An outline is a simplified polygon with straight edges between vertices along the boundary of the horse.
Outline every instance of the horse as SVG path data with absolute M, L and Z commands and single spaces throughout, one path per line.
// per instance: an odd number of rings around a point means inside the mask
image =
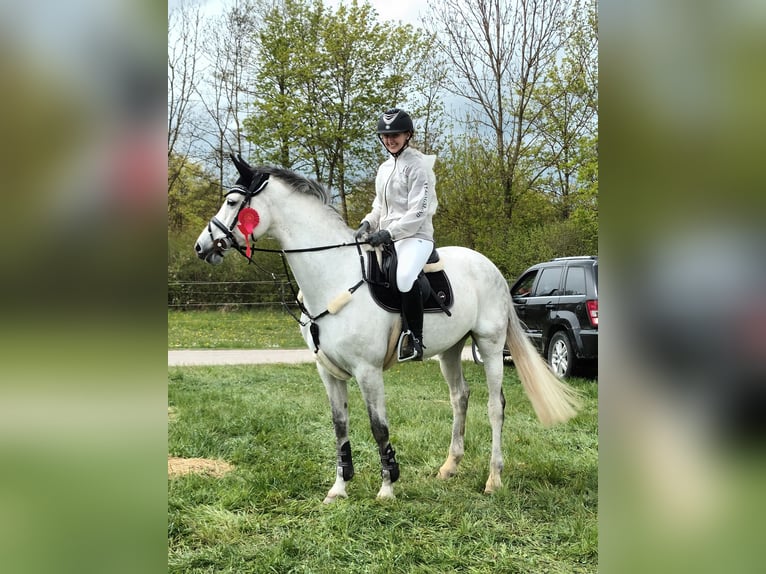
M 310 349 L 315 352 L 318 373 L 325 387 L 331 408 L 337 458 L 334 482 L 323 502 L 328 503 L 347 497 L 346 485 L 355 476 L 348 427 L 347 381 L 354 376 L 367 407 L 372 434 L 379 449 L 382 482 L 377 499 L 394 499 L 393 483 L 399 478 L 399 465 L 389 438 L 383 372 L 390 363 L 390 342 L 395 340 L 402 318 L 376 304 L 365 281 L 364 265 L 359 262 L 364 253 L 350 228 L 331 204 L 331 196 L 326 187 L 293 171 L 273 166 L 252 167 L 240 157 L 231 156 L 240 176 L 226 193 L 223 205 L 201 233 L 194 247 L 199 258 L 212 265 L 219 264 L 230 250 L 238 250 L 250 258 L 250 247 L 265 234 L 276 239 L 299 287 L 301 333 Z M 442 375 L 447 382 L 453 415 L 451 440 L 446 460 L 437 473 L 442 480 L 454 476 L 464 453 L 464 432 L 470 391 L 463 374 L 461 354 L 468 336 L 472 336 L 481 353 L 488 387 L 488 416 L 492 431 L 492 446 L 485 494 L 497 491 L 502 485 L 503 456 L 501 446 L 505 401 L 502 386 L 504 372 L 503 347 L 508 343 L 520 380 L 539 420 L 545 426 L 563 423 L 575 416 L 581 405 L 580 393 L 554 375 L 523 332 L 512 303 L 507 282 L 496 266 L 486 256 L 462 246 L 439 247 L 438 252 L 455 294 L 450 313 L 426 313 L 424 320 L 424 358 L 438 356 Z

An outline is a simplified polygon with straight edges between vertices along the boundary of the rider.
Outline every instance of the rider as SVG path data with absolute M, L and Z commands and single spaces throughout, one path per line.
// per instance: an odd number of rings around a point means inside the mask
M 366 233 L 370 244 L 374 246 L 393 243 L 398 257 L 397 286 L 402 295 L 402 311 L 405 321 L 405 335 L 401 344 L 399 360 L 423 360 L 423 303 L 421 290 L 417 278 L 432 252 L 434 244 L 432 219 L 437 207 L 435 188 L 436 179 L 433 168 L 437 156 L 424 154 L 409 145 L 414 133 L 413 121 L 406 111 L 393 107 L 380 116 L 377 127 L 378 137 L 391 156 L 379 166 L 376 179 L 376 196 L 373 202 L 372 211 L 365 216 L 354 236 L 359 241 Z

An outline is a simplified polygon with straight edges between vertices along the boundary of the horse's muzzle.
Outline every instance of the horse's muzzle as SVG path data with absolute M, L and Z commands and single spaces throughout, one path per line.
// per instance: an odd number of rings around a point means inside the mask
M 204 250 L 201 244 L 197 242 L 194 247 L 198 257 L 208 263 L 215 265 L 221 263 L 224 257 L 224 253 L 225 249 L 221 249 L 221 247 L 217 242 L 211 250 Z
M 203 251 L 203 249 L 199 242 L 196 242 L 194 248 L 196 253 L 199 258 L 204 260 L 206 258 L 206 254 Z

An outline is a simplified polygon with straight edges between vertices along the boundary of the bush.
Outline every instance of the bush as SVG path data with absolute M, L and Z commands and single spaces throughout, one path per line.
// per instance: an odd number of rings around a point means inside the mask
M 220 265 L 212 266 L 198 258 L 193 248 L 196 237 L 184 232 L 184 234 L 168 234 L 168 306 L 181 309 L 209 306 L 250 306 L 256 304 L 280 303 L 283 297 L 289 302 L 294 298 L 285 277 L 280 255 L 271 253 L 256 253 L 253 257 L 257 264 L 251 264 L 231 250 Z M 272 240 L 264 240 L 258 243 L 260 247 L 269 248 L 277 247 Z

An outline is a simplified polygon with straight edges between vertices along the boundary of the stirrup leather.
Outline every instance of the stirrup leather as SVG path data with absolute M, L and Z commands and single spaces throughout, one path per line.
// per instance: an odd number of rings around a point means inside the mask
M 422 349 L 424 348 L 421 341 L 418 341 L 410 330 L 401 331 L 399 338 L 397 347 L 398 351 L 398 362 L 404 362 L 412 360 L 422 360 L 423 356 Z

